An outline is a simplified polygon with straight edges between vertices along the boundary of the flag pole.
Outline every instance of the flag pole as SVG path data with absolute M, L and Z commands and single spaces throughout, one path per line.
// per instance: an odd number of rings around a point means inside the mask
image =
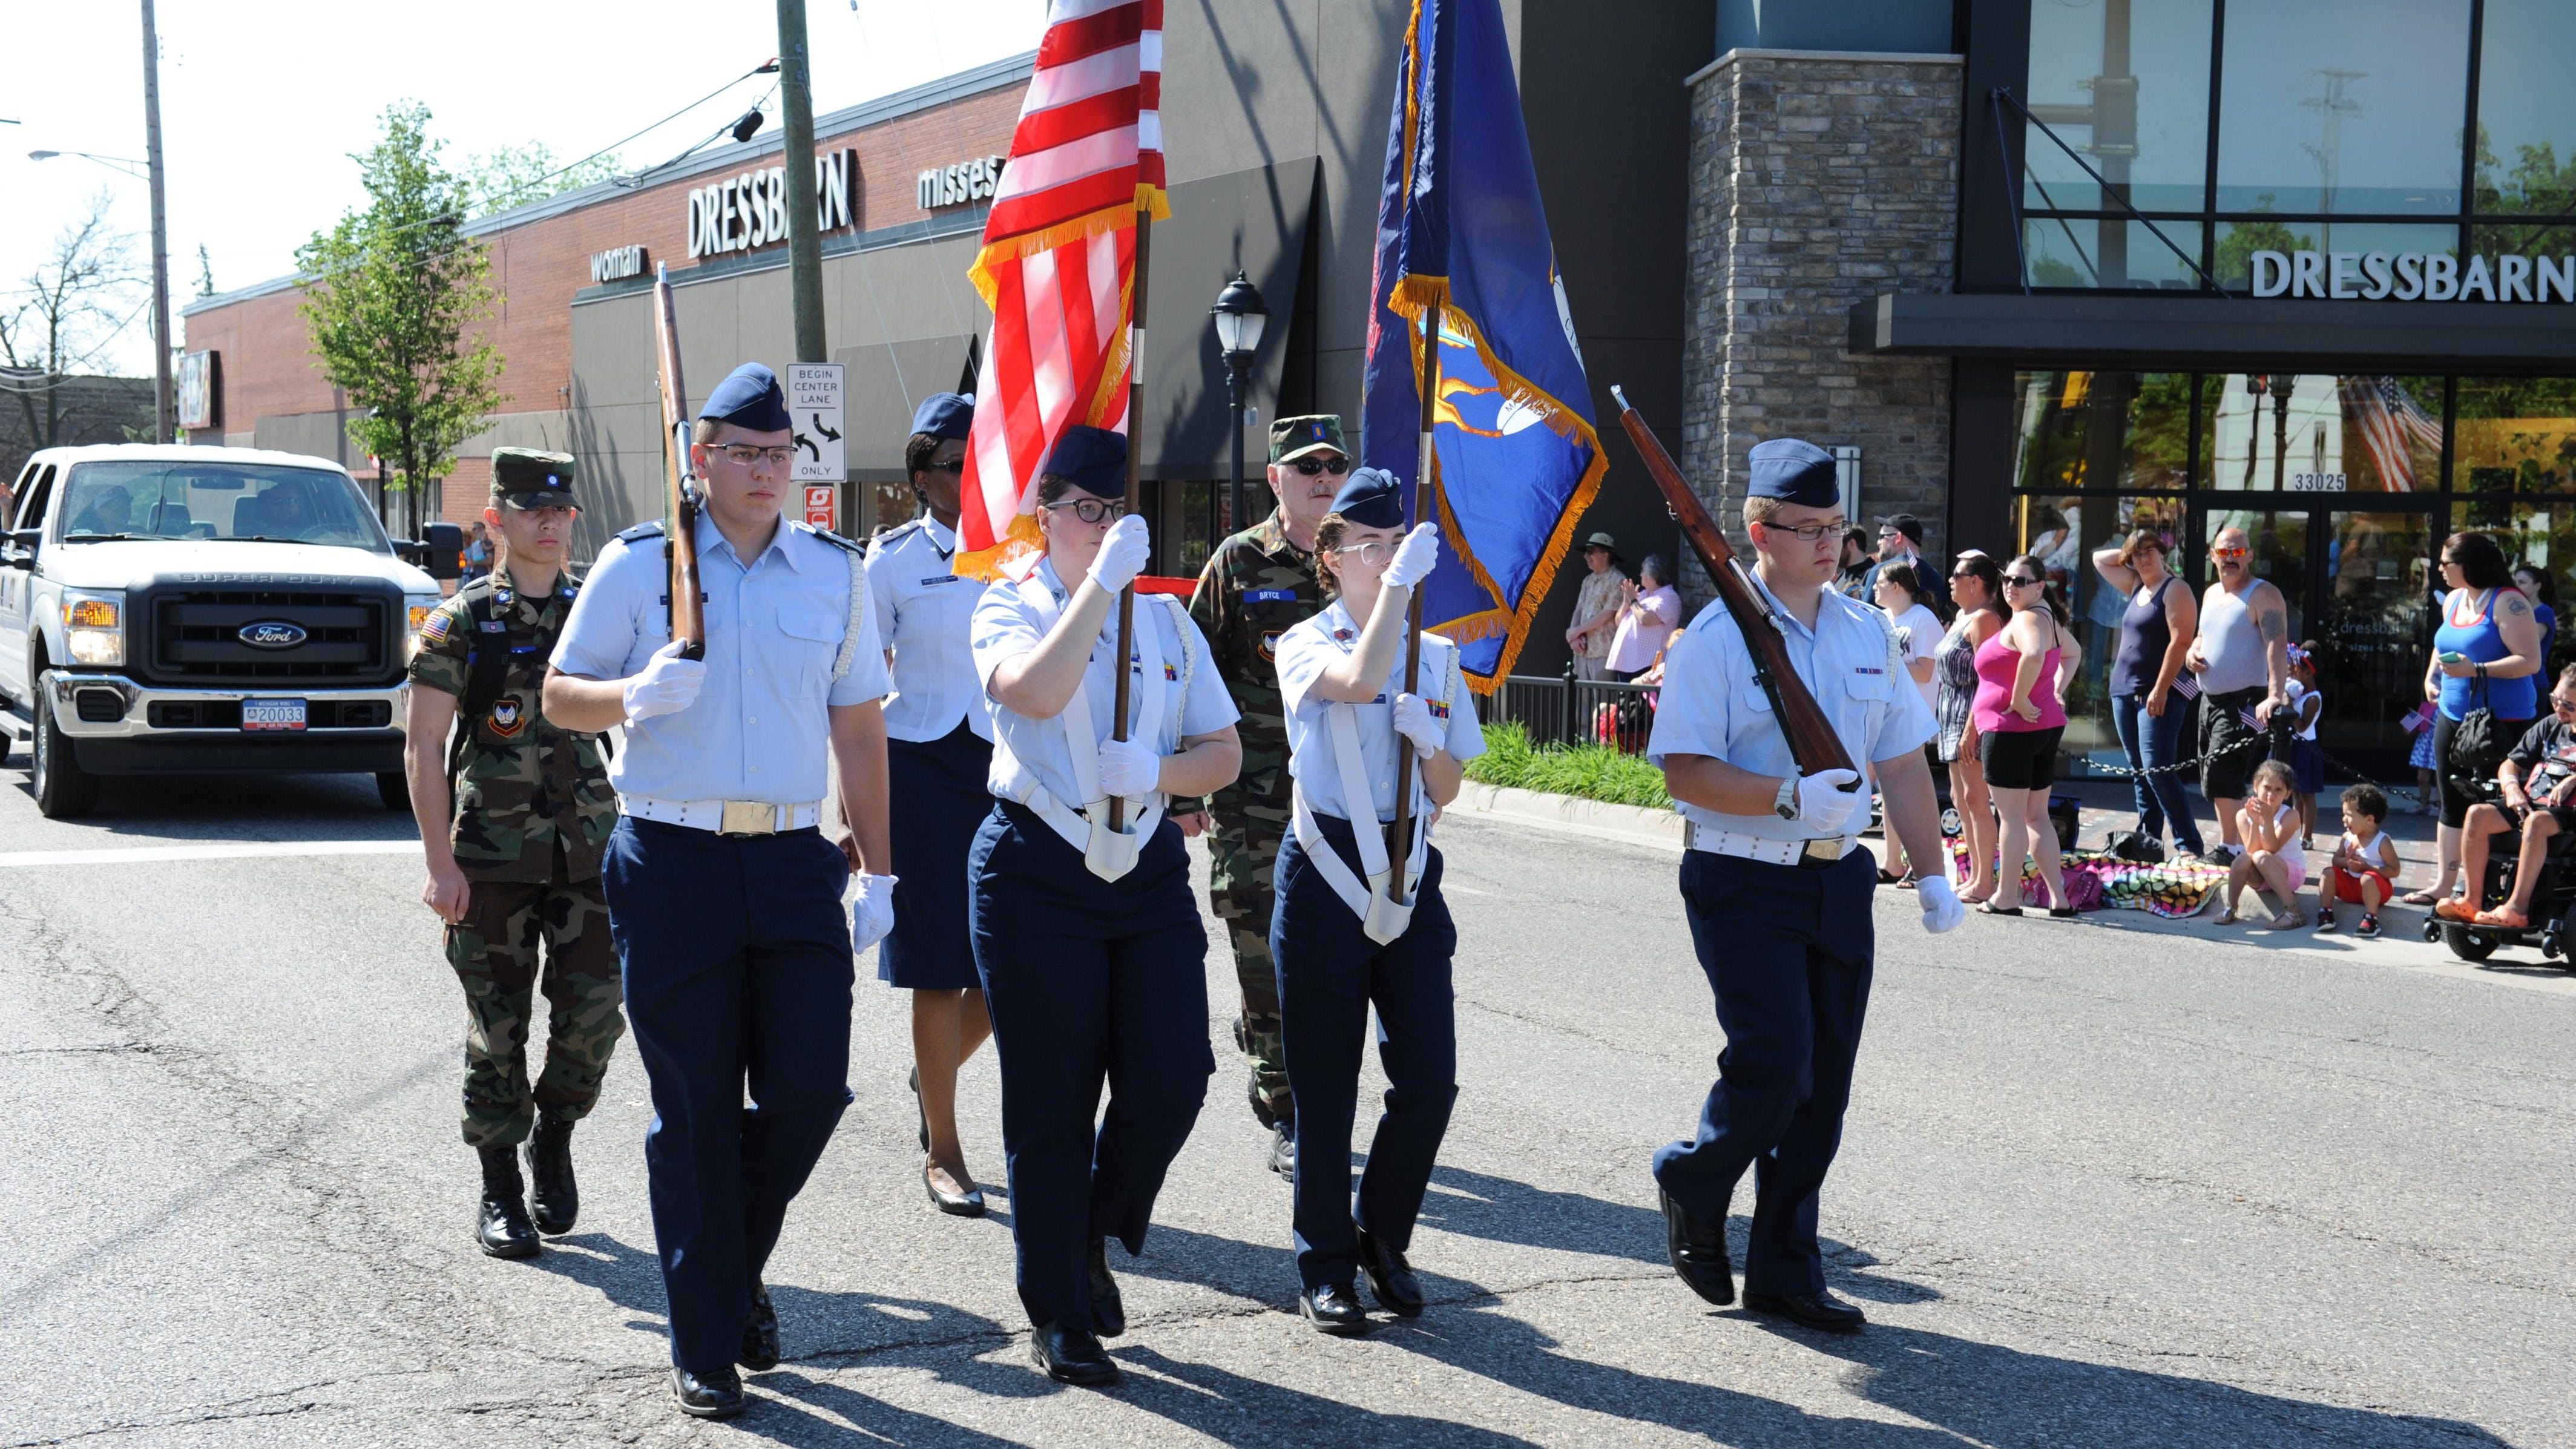
M 1129 509 L 1136 507 L 1140 486 L 1140 437 L 1143 397 L 1142 365 L 1147 314 L 1151 212 L 1140 206 L 1137 212 L 1129 350 L 1130 390 L 1127 408 L 1126 498 Z M 1131 690 L 1129 662 L 1132 645 L 1135 590 L 1132 579 L 1118 595 L 1113 720 L 1113 739 L 1123 742 L 1128 739 Z M 1124 798 L 1112 795 L 1108 804 L 1110 831 L 1124 830 Z
M 1430 520 L 1425 511 L 1426 499 L 1436 507 L 1434 436 L 1436 393 L 1438 378 L 1438 302 L 1425 305 L 1422 356 L 1419 371 L 1420 418 L 1417 474 L 1410 513 L 1416 524 Z M 1414 834 L 1412 775 L 1416 755 L 1409 742 L 1398 736 L 1395 813 L 1392 829 L 1392 869 L 1390 900 L 1399 905 L 1409 901 L 1411 890 L 1406 878 Z M 1408 694 L 1417 691 L 1425 579 L 1414 584 L 1408 605 L 1404 689 Z

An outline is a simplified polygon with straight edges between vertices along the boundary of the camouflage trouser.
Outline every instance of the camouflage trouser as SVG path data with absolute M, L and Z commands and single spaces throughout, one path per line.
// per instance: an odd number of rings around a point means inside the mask
M 620 972 L 599 882 L 540 884 L 474 881 L 466 921 L 446 928 L 446 954 L 466 992 L 468 1015 L 463 1103 L 463 1139 L 474 1148 L 516 1145 L 528 1138 L 538 1112 L 565 1123 L 581 1119 L 595 1104 L 614 1045 L 624 1030 Z M 542 941 L 544 948 L 543 993 L 550 1009 L 544 1072 L 531 1088 L 526 1056 Z
M 1274 965 L 1267 941 L 1274 903 L 1273 875 L 1277 854 L 1288 825 L 1286 811 L 1258 805 L 1245 813 L 1212 814 L 1211 847 L 1211 910 L 1227 927 L 1242 995 L 1242 1010 L 1236 1025 L 1237 1044 L 1253 1062 L 1253 1109 L 1266 1125 L 1279 1120 L 1293 1120 L 1293 1103 L 1286 1073 L 1281 1016 Z

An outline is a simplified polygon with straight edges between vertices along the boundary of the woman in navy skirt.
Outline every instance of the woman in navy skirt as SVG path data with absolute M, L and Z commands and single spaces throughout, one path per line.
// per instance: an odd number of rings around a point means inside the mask
M 905 458 L 924 515 L 878 536 L 868 551 L 870 593 L 880 637 L 888 643 L 895 691 L 886 702 L 891 830 L 897 877 L 895 927 L 877 950 L 880 979 L 912 993 L 913 1075 L 927 1194 L 941 1212 L 977 1217 L 986 1210 L 982 1194 L 965 1162 L 954 1113 L 958 1069 L 990 1033 L 968 929 L 967 854 L 990 807 L 991 723 L 974 670 L 969 634 L 980 586 L 952 573 L 961 471 L 973 406 L 971 395 L 932 395 L 917 411 Z

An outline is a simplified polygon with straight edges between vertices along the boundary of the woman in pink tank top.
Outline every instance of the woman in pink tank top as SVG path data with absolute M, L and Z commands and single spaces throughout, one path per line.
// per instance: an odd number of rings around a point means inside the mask
M 2037 558 L 2023 554 L 2003 569 L 2004 598 L 2014 611 L 2009 624 L 1975 651 L 1978 686 L 1972 707 L 1982 763 L 2000 822 L 1998 889 L 1979 909 L 1993 915 L 2020 915 L 2023 863 L 2033 856 L 2049 895 L 2049 915 L 2062 918 L 2075 915 L 2062 878 L 2060 846 L 2047 811 L 2056 755 L 2066 724 L 2059 683 L 2080 668 L 2082 647 L 2067 627 L 2068 613 Z

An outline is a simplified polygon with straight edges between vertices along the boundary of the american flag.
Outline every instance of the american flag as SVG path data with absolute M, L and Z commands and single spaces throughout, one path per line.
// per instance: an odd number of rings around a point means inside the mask
M 2418 444 L 2438 456 L 2442 440 L 2439 420 L 2426 412 L 2393 376 L 2343 376 L 2337 382 L 2348 425 L 2359 432 L 2387 492 L 2415 491 L 2417 470 L 2411 449 Z
M 1124 429 L 1133 336 L 1131 329 L 1138 214 L 1168 217 L 1159 116 L 1163 0 L 1054 0 L 971 279 L 995 316 L 978 374 L 977 399 L 965 463 L 957 573 L 993 578 L 1036 550 L 1037 538 L 1029 491 L 1049 447 L 1068 422 Z

